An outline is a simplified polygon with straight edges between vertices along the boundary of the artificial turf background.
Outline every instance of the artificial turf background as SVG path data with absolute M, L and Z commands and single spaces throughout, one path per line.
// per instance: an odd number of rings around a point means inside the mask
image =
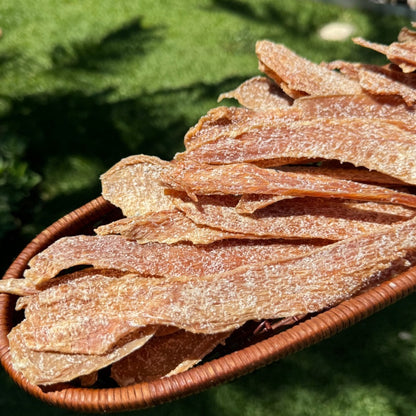
M 325 42 L 318 35 L 319 28 L 332 21 L 350 22 L 356 27 L 355 35 L 383 43 L 394 42 L 401 27 L 410 23 L 406 18 L 377 14 L 310 1 L 262 0 L 145 1 L 75 0 L 40 0 L 35 3 L 19 0 L 3 0 L 0 4 L 0 179 L 0 272 L 4 271 L 18 253 L 38 232 L 63 215 L 100 194 L 99 175 L 123 157 L 138 153 L 152 154 L 168 159 L 181 150 L 184 133 L 210 108 L 214 107 L 219 94 L 235 87 L 244 80 L 258 73 L 254 45 L 256 40 L 265 38 L 285 44 L 299 54 L 317 62 L 337 59 L 382 63 L 384 58 L 349 41 Z M 333 338 L 233 382 L 182 400 L 132 414 L 151 415 L 181 415 L 187 413 L 206 415 L 407 415 L 416 414 L 416 400 L 414 395 L 416 360 L 416 335 L 414 297 L 410 297 Z M 0 414 L 27 415 L 68 415 L 72 412 L 50 407 L 32 398 L 15 386 L 2 369 L 0 373 Z

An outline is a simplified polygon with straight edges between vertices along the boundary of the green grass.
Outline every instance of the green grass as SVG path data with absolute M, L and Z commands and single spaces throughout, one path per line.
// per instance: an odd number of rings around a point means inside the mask
M 256 40 L 265 38 L 285 44 L 301 55 L 317 62 L 337 59 L 382 63 L 384 59 L 375 53 L 353 45 L 351 41 L 325 43 L 316 33 L 322 25 L 334 20 L 354 23 L 357 29 L 355 35 L 386 43 L 395 40 L 399 29 L 409 22 L 390 16 L 381 16 L 309 1 L 265 0 L 142 1 L 76 0 L 41 0 L 33 4 L 20 0 L 3 0 L 0 4 L 0 25 L 3 34 L 0 40 L 0 243 L 2 251 L 0 268 L 3 272 L 23 246 L 48 224 L 100 194 L 99 175 L 123 157 L 137 153 L 153 154 L 168 159 L 181 150 L 184 133 L 210 108 L 214 107 L 219 94 L 236 86 L 245 79 L 258 74 L 254 45 Z M 415 384 L 416 346 L 416 312 L 412 311 L 412 297 L 334 338 L 226 385 L 217 387 L 192 397 L 134 414 L 153 415 L 181 415 L 187 413 L 206 415 L 416 415 L 416 403 L 412 388 Z M 32 398 L 15 386 L 3 370 L 0 374 L 0 409 L 2 414 L 67 415 L 71 412 L 50 407 Z M 397 336 L 401 330 L 411 334 L 412 339 L 404 340 Z

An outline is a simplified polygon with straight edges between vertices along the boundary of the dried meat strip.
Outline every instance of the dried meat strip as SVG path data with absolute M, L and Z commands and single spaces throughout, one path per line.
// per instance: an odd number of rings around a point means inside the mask
M 400 123 L 396 124 L 385 120 L 374 120 L 362 118 L 326 119 L 328 120 L 317 119 L 287 122 L 283 120 L 273 126 L 254 126 L 241 127 L 228 134 L 220 135 L 175 156 L 175 161 L 184 160 L 197 163 L 220 164 L 226 164 L 242 162 L 255 162 L 267 160 L 279 161 L 279 158 L 320 158 L 348 162 L 358 167 L 360 166 L 386 174 L 411 184 L 416 184 L 416 144 L 414 132 L 401 128 Z
M 229 195 L 262 194 L 285 196 L 304 196 L 353 199 L 364 201 L 376 201 L 400 204 L 416 208 L 416 195 L 395 191 L 384 187 L 356 182 L 349 180 L 339 179 L 325 175 L 269 169 L 262 168 L 249 163 L 221 165 L 210 165 L 182 164 L 178 163 L 163 176 L 166 186 L 171 187 L 179 191 L 184 191 L 191 195 Z
M 106 354 L 101 355 L 79 354 L 65 354 L 53 352 L 35 351 L 27 347 L 25 335 L 18 324 L 8 335 L 10 345 L 11 361 L 14 369 L 21 372 L 30 383 L 36 385 L 48 385 L 66 382 L 70 381 L 80 376 L 89 375 L 127 356 L 144 345 L 152 338 L 154 331 L 146 328 L 141 328 L 127 338 L 122 341 L 110 351 Z
M 184 215 L 180 210 L 173 210 L 156 212 L 134 217 L 123 218 L 119 220 L 100 226 L 95 230 L 98 235 L 121 235 L 126 238 L 141 243 L 156 242 L 166 244 L 173 244 L 187 241 L 196 244 L 208 244 L 220 240 L 242 238 L 246 239 L 251 237 L 244 234 L 228 232 L 197 224 Z
M 102 190 L 102 194 L 104 198 L 120 208 L 125 216 L 133 216 L 157 210 L 162 210 L 174 208 L 168 196 L 165 196 L 164 189 L 159 183 L 159 178 L 162 172 L 170 167 L 170 163 L 153 156 L 141 155 L 134 155 L 121 160 L 101 176 Z
M 414 41 L 394 42 L 389 45 L 385 45 L 374 42 L 371 42 L 359 37 L 353 39 L 353 42 L 359 45 L 376 51 L 384 55 L 392 62 L 396 64 L 401 68 L 404 73 L 412 72 L 416 70 L 416 44 Z
M 127 386 L 136 383 L 149 381 L 173 375 L 185 371 L 198 363 L 217 346 L 225 340 L 230 334 L 229 332 L 214 334 L 197 334 L 181 330 L 173 334 L 162 337 L 156 337 L 146 343 L 143 347 L 115 363 L 111 367 L 111 377 L 121 386 Z
M 257 76 L 247 80 L 235 89 L 235 90 L 223 93 L 219 96 L 218 101 L 222 101 L 224 99 L 231 98 L 235 99 L 243 106 L 250 109 L 265 109 L 286 108 L 290 106 L 293 102 L 273 81 L 265 77 Z
M 273 79 L 290 95 L 292 91 L 296 93 L 292 95 L 294 99 L 304 95 L 322 95 L 345 94 L 358 94 L 362 91 L 360 85 L 355 81 L 348 78 L 341 74 L 319 65 L 299 56 L 295 53 L 283 45 L 264 40 L 256 42 L 256 53 L 258 57 L 260 70 L 261 70 Z M 284 89 L 286 85 L 289 89 Z
M 406 74 L 384 68 L 378 70 L 370 69 L 364 67 L 359 69 L 359 73 L 358 73 L 360 85 L 367 91 L 373 94 L 392 95 L 396 95 L 401 96 L 408 106 L 416 106 L 416 73 Z
M 228 272 L 196 279 L 186 278 L 147 279 L 136 276 L 124 276 L 118 279 L 97 276 L 98 281 L 93 285 L 78 285 L 75 299 L 59 301 L 59 292 L 53 297 L 53 302 L 41 304 L 30 310 L 26 310 L 26 320 L 30 326 L 32 322 L 42 322 L 42 329 L 34 325 L 33 337 L 40 331 L 42 335 L 42 343 L 54 345 L 63 328 L 74 337 L 85 330 L 85 325 L 77 318 L 83 314 L 83 308 L 78 307 L 83 299 L 90 297 L 99 290 L 100 296 L 94 300 L 95 313 L 103 313 L 109 319 L 129 320 L 132 324 L 145 327 L 150 324 L 170 325 L 197 333 L 216 333 L 236 329 L 249 320 L 273 319 L 315 312 L 335 305 L 383 279 L 391 277 L 390 272 L 401 272 L 409 267 L 408 257 L 416 247 L 416 218 L 398 224 L 380 232 L 349 239 L 320 248 L 304 256 L 281 261 L 272 261 L 243 266 Z M 65 295 L 65 289 L 60 285 L 61 289 Z
M 175 202 L 178 207 L 195 222 L 222 229 L 227 231 L 242 232 L 264 238 L 311 239 L 338 240 L 377 231 L 391 224 L 413 218 L 415 211 L 398 205 L 356 202 L 332 199 L 310 198 L 298 198 L 283 200 L 256 211 L 251 215 L 241 215 L 236 209 L 239 199 L 231 197 L 200 196 L 197 202 L 187 199 L 177 198 Z
M 97 268 L 116 269 L 125 272 L 137 273 L 144 276 L 192 276 L 197 277 L 207 274 L 219 273 L 239 266 L 248 262 L 273 258 L 284 258 L 305 253 L 315 248 L 317 243 L 307 242 L 298 243 L 272 240 L 268 241 L 233 240 L 221 241 L 217 243 L 199 245 L 185 244 L 162 244 L 156 243 L 140 244 L 117 235 L 99 236 L 84 236 L 80 235 L 60 239 L 35 256 L 29 263 L 30 268 L 25 271 L 25 279 L 20 279 L 30 287 L 41 286 L 63 270 L 80 265 L 93 265 Z
M 293 105 L 293 108 L 300 112 L 302 120 L 317 118 L 349 118 L 365 117 L 368 119 L 378 119 L 389 120 L 402 123 L 401 127 L 416 131 L 416 106 L 409 106 L 399 97 L 395 95 L 382 96 L 378 95 L 362 94 L 358 95 L 345 95 L 314 97 L 306 97 L 296 100 Z M 358 78 L 358 68 L 354 67 L 357 72 L 357 80 Z M 343 65 L 335 63 L 337 67 Z

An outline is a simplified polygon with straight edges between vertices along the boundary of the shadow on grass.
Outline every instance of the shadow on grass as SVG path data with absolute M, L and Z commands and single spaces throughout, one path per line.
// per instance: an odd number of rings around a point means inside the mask
M 58 45 L 52 50 L 51 57 L 53 65 L 53 72 L 59 70 L 68 69 L 72 70 L 76 69 L 81 70 L 105 72 L 110 70 L 114 66 L 121 62 L 125 62 L 126 59 L 145 53 L 163 39 L 161 27 L 144 27 L 141 17 L 137 17 L 117 28 L 100 39 L 86 39 L 80 42 L 76 42 L 68 46 L 62 45 Z
M 0 242 L 5 250 L 2 262 L 12 258 L 34 234 L 40 231 L 55 220 L 100 194 L 101 190 L 99 179 L 99 175 L 121 159 L 129 155 L 141 153 L 155 155 L 168 160 L 172 158 L 176 152 L 183 150 L 183 139 L 186 132 L 192 124 L 188 117 L 182 113 L 182 106 L 177 104 L 183 102 L 187 105 L 214 97 L 242 82 L 245 77 L 231 77 L 214 84 L 209 84 L 200 82 L 180 88 L 159 91 L 149 94 L 144 94 L 115 102 L 110 100 L 111 89 L 92 94 L 81 91 L 60 91 L 31 95 L 16 99 L 9 97 L 2 97 L 7 103 L 8 110 L 0 118 L 4 134 L 18 138 L 25 147 L 24 161 L 31 169 L 43 178 L 42 183 L 31 192 L 14 210 L 14 214 L 19 220 L 19 224 L 33 224 L 28 236 L 24 237 L 22 229 L 15 229 L 5 235 Z M 72 178 L 71 173 L 74 164 L 84 164 L 84 169 L 88 174 L 94 166 L 95 172 L 93 182 L 88 183 L 79 173 Z M 53 188 L 63 181 L 69 185 L 62 185 L 62 192 L 57 192 L 45 199 L 45 187 Z M 2 264 L 4 268 L 9 264 Z
M 288 404 L 288 397 L 299 402 L 294 406 L 288 406 L 292 411 L 287 411 L 286 415 L 305 414 L 293 410 L 303 406 L 305 410 L 311 404 L 317 409 L 325 409 L 324 415 L 330 414 L 331 406 L 338 406 L 338 412 L 342 407 L 347 414 L 355 414 L 354 410 L 361 408 L 364 413 L 365 404 L 353 403 L 359 397 L 370 404 L 372 400 L 380 402 L 380 395 L 386 408 L 393 409 L 393 414 L 413 414 L 416 410 L 416 400 L 414 396 L 414 386 L 416 382 L 416 340 L 409 335 L 415 331 L 416 311 L 414 307 L 415 294 L 405 299 L 325 341 L 271 365 L 235 382 L 234 389 L 249 402 L 256 403 L 258 414 L 272 414 L 282 409 L 283 403 Z M 317 410 L 307 414 L 320 414 Z M 371 397 L 376 390 L 378 397 Z M 408 335 L 401 338 L 401 332 Z M 364 414 L 381 414 L 369 412 Z M 307 402 L 314 399 L 314 403 Z

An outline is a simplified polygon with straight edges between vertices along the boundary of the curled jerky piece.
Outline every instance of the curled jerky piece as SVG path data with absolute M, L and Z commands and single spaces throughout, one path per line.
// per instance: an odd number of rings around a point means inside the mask
M 104 198 L 120 208 L 125 216 L 132 216 L 160 210 L 171 209 L 173 208 L 169 197 L 164 195 L 164 189 L 159 183 L 159 179 L 160 175 L 164 170 L 169 168 L 170 163 L 162 160 L 156 157 L 143 155 L 135 155 L 123 159 L 101 176 L 102 190 L 102 194 Z
M 348 78 L 341 74 L 323 67 L 299 56 L 283 45 L 264 40 L 256 42 L 256 53 L 259 60 L 259 69 L 274 80 L 284 89 L 286 93 L 294 98 L 304 95 L 322 95 L 345 94 L 358 94 L 362 91 L 360 85 L 355 81 Z
M 381 230 L 387 225 L 412 218 L 416 212 L 403 207 L 384 204 L 355 202 L 332 199 L 312 198 L 298 198 L 283 200 L 256 211 L 250 215 L 240 215 L 236 209 L 238 198 L 228 197 L 200 196 L 197 202 L 185 198 L 183 199 L 177 198 L 175 202 L 179 209 L 183 210 L 193 221 L 232 232 L 242 232 L 264 238 L 313 239 L 338 240 Z
M 267 160 L 279 161 L 280 158 L 318 158 L 338 160 L 342 162 L 348 162 L 356 166 L 362 166 L 394 177 L 410 184 L 416 184 L 416 144 L 414 132 L 410 131 L 386 120 L 378 120 L 351 118 L 338 118 L 325 120 L 317 119 L 301 121 L 280 122 L 272 126 L 241 127 L 231 134 L 219 135 L 174 157 L 178 160 L 188 160 L 196 163 L 225 164 L 244 162 L 255 162 Z
M 115 363 L 111 367 L 111 377 L 121 386 L 126 386 L 136 383 L 149 381 L 177 374 L 191 368 L 199 362 L 218 345 L 226 339 L 230 334 L 229 332 L 214 334 L 197 334 L 181 330 L 173 334 L 162 337 L 156 337 L 146 343 L 143 347 Z
M 374 42 L 371 42 L 359 37 L 353 38 L 353 42 L 359 45 L 364 47 L 369 48 L 378 52 L 385 55 L 390 61 L 396 64 L 401 68 L 403 72 L 412 72 L 416 70 L 416 44 L 414 41 L 394 42 L 389 45 L 385 45 Z
M 187 217 L 180 211 L 176 209 L 175 210 L 155 212 L 146 214 L 141 216 L 124 218 L 99 227 L 95 230 L 98 235 L 105 235 L 116 234 L 121 235 L 126 238 L 140 243 L 159 242 L 157 243 L 172 244 L 188 241 L 194 244 L 207 244 L 224 239 L 249 238 L 251 237 L 244 234 L 228 232 L 197 224 Z
M 38 351 L 32 350 L 27 347 L 25 333 L 18 324 L 8 335 L 10 345 L 11 361 L 14 369 L 21 372 L 26 379 L 32 384 L 37 385 L 48 385 L 70 381 L 80 376 L 89 375 L 121 359 L 141 347 L 151 339 L 155 330 L 153 329 L 142 328 L 119 342 L 112 350 L 105 354 L 100 355 L 78 354 L 65 354 L 53 352 Z M 40 321 L 37 325 L 41 325 Z
M 234 98 L 243 106 L 250 109 L 265 109 L 286 108 L 294 102 L 271 80 L 267 78 L 259 76 L 257 76 L 247 80 L 234 90 L 226 93 L 223 93 L 219 96 L 218 101 L 228 98 Z
M 306 196 L 354 199 L 365 201 L 376 201 L 394 203 L 416 207 L 416 195 L 395 191 L 388 188 L 320 175 L 300 172 L 292 172 L 262 168 L 248 163 L 221 165 L 211 165 L 183 164 L 177 163 L 172 169 L 163 176 L 166 185 L 180 191 L 184 191 L 191 195 L 225 195 L 264 194 L 284 196 Z
M 97 268 L 117 269 L 124 272 L 134 272 L 144 276 L 192 276 L 197 277 L 207 274 L 219 273 L 239 266 L 249 262 L 262 261 L 273 258 L 284 258 L 307 253 L 316 247 L 316 243 L 306 241 L 299 244 L 285 241 L 254 241 L 228 240 L 210 244 L 199 245 L 185 244 L 162 244 L 156 243 L 140 244 L 117 235 L 99 236 L 80 236 L 64 237 L 51 245 L 32 259 L 29 264 L 30 268 L 25 273 L 25 279 L 18 279 L 26 282 L 31 287 L 45 283 L 63 270 L 80 265 L 93 265 Z
M 84 299 L 93 299 L 95 314 L 105 314 L 106 318 L 124 321 L 143 327 L 150 324 L 172 325 L 195 333 L 215 333 L 228 331 L 237 328 L 249 320 L 273 319 L 315 312 L 334 305 L 377 282 L 382 278 L 390 277 L 389 271 L 397 272 L 410 266 L 406 257 L 416 246 L 416 219 L 394 225 L 381 232 L 349 239 L 320 248 L 304 256 L 281 261 L 271 261 L 243 266 L 228 272 L 196 279 L 183 277 L 159 279 L 124 276 L 118 279 L 109 279 L 105 276 L 94 276 L 94 284 L 80 284 L 69 302 L 64 285 L 56 286 L 57 292 L 51 301 L 47 298 L 33 308 L 26 308 L 26 325 L 32 328 L 30 336 L 39 341 L 43 348 L 54 345 L 63 330 L 75 337 L 86 330 L 83 320 L 78 319 L 84 314 Z M 100 296 L 96 299 L 91 295 L 98 292 Z M 38 328 L 37 322 L 42 322 L 42 327 Z

